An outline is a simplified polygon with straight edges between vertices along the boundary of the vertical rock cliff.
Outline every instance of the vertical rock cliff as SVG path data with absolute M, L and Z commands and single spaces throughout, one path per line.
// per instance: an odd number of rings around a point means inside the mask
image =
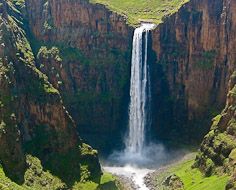
M 48 75 L 50 80 L 53 84 L 61 93 L 66 106 L 78 125 L 78 129 L 83 137 L 90 140 L 95 146 L 104 148 L 110 146 L 109 149 L 120 143 L 117 142 L 121 140 L 121 132 L 126 124 L 129 90 L 130 60 L 132 33 L 133 29 L 126 24 L 124 18 L 108 10 L 102 5 L 95 5 L 83 0 L 56 1 L 52 0 L 44 1 L 26 0 L 26 6 L 29 23 L 29 27 L 32 32 L 32 42 L 35 52 L 38 56 L 37 64 L 41 71 Z M 99 142 L 99 138 L 104 140 Z
M 188 134 L 193 133 L 192 137 L 195 136 L 201 137 L 202 134 L 206 132 L 207 121 L 213 115 L 217 114 L 224 104 L 226 98 L 227 86 L 227 82 L 231 74 L 236 68 L 236 24 L 235 20 L 236 16 L 236 2 L 228 0 L 218 0 L 214 1 L 208 0 L 192 0 L 186 4 L 175 14 L 164 20 L 163 24 L 159 25 L 152 35 L 153 40 L 152 45 L 157 57 L 157 63 L 153 67 L 154 82 L 154 111 L 156 114 L 154 117 L 155 128 L 159 136 L 165 136 L 170 130 L 174 131 L 184 131 Z M 169 118 L 170 123 L 163 129 L 164 122 L 159 119 L 162 115 Z M 169 109 L 166 110 L 165 105 L 169 105 Z M 166 94 L 164 97 L 163 92 Z
M 0 90 L 0 161 L 7 175 L 12 179 L 18 182 L 23 182 L 24 172 L 28 166 L 26 163 L 26 154 L 31 154 L 40 158 L 44 166 L 58 176 L 62 177 L 60 169 L 67 175 L 63 180 L 80 180 L 83 166 L 86 165 L 87 169 L 92 174 L 87 176 L 89 178 L 92 176 L 100 176 L 101 171 L 96 151 L 83 144 L 82 140 L 77 135 L 75 123 L 63 105 L 60 94 L 48 81 L 47 76 L 40 72 L 35 65 L 35 58 L 31 49 L 27 36 L 25 21 L 22 15 L 24 11 L 24 3 L 20 4 L 15 4 L 11 1 L 0 1 Z M 63 163 L 56 161 L 62 157 L 67 158 L 68 163 Z
M 61 1 L 47 0 L 26 0 L 26 9 L 25 16 L 28 22 L 28 33 L 34 54 L 37 58 L 36 63 L 37 68 L 49 77 L 47 78 L 60 93 L 67 109 L 74 119 L 81 135 L 98 148 L 109 149 L 121 144 L 121 137 L 127 126 L 127 116 L 129 97 L 130 59 L 133 28 L 127 25 L 124 17 L 110 11 L 105 6 L 98 4 L 91 4 L 87 1 L 77 0 Z M 229 77 L 235 69 L 235 7 L 235 2 L 227 0 L 217 0 L 213 2 L 209 0 L 191 0 L 176 13 L 165 19 L 152 33 L 152 51 L 149 56 L 152 64 L 152 114 L 152 134 L 160 139 L 177 138 L 184 135 L 188 141 L 193 138 L 200 139 L 208 130 L 210 118 L 221 110 L 226 99 L 227 83 Z
M 235 113 L 236 107 L 236 72 L 234 72 L 230 79 L 229 85 L 228 87 L 229 91 L 225 108 L 221 113 L 213 119 L 213 124 L 212 124 L 210 132 L 205 136 L 203 141 L 201 145 L 200 152 L 196 158 L 195 166 L 200 168 L 208 176 L 214 173 L 224 173 L 231 174 L 232 178 L 227 185 L 226 189 L 235 189 L 236 185 L 236 180 L 235 176 L 236 168 L 235 166 L 236 162 L 236 111 Z

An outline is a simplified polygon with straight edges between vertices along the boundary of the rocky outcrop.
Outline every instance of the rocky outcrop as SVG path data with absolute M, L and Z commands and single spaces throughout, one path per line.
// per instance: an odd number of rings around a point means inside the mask
M 0 145 L 1 148 L 0 153 L 0 158 L 1 164 L 5 166 L 5 170 L 9 175 L 12 178 L 18 181 L 23 181 L 22 173 L 24 173 L 26 167 L 25 158 L 24 154 L 22 150 L 22 142 L 20 136 L 20 132 L 18 128 L 15 113 L 10 110 L 15 108 L 13 100 L 11 101 L 12 98 L 10 90 L 10 84 L 9 75 L 5 75 L 10 72 L 9 71 L 10 68 L 8 67 L 0 60 L 1 67 L 0 76 L 0 86 L 1 90 L 0 97 L 1 98 L 0 103 Z
M 162 184 L 169 190 L 182 189 L 184 188 L 184 185 L 180 178 L 174 174 L 170 176 L 169 176 L 164 180 Z
M 192 0 L 186 4 L 175 14 L 164 20 L 163 24 L 159 25 L 152 33 L 153 43 L 153 48 L 157 57 L 157 64 L 153 65 L 154 84 L 153 88 L 154 92 L 154 120 L 156 130 L 160 137 L 168 134 L 171 129 L 179 132 L 185 130 L 188 134 L 192 133 L 195 137 L 205 132 L 208 124 L 203 122 L 219 112 L 222 108 L 226 99 L 227 83 L 232 73 L 235 69 L 236 53 L 236 24 L 235 20 L 236 16 L 236 2 L 228 0 L 218 0 L 214 1 L 208 0 Z M 171 122 L 164 129 L 160 127 L 166 124 L 160 121 L 161 115 Z M 165 105 L 171 108 L 166 111 Z M 165 92 L 165 96 L 161 95 Z
M 27 0 L 26 4 L 29 17 L 30 26 L 36 38 L 48 42 L 63 42 L 68 45 L 79 48 L 87 54 L 92 52 L 93 54 L 96 48 L 103 50 L 107 48 L 115 48 L 123 50 L 126 50 L 129 44 L 128 41 L 132 31 L 125 22 L 125 20 L 122 16 L 110 11 L 102 5 L 95 5 L 91 4 L 86 0 L 71 0 L 67 1 L 63 0 L 50 0 L 46 1 L 42 0 L 38 1 L 34 0 Z
M 60 94 L 48 81 L 48 78 L 35 67 L 35 59 L 26 35 L 26 31 L 22 22 L 26 23 L 16 5 L 9 1 L 0 1 L 0 9 L 4 11 L 0 15 L 0 43 L 1 47 L 0 52 L 0 121 L 0 160 L 7 175 L 14 180 L 21 182 L 26 167 L 25 154 L 32 154 L 38 157 L 42 160 L 43 165 L 61 177 L 57 170 L 59 168 L 66 172 L 69 170 L 69 174 L 73 175 L 73 179 L 80 180 L 82 168 L 85 164 L 91 174 L 87 176 L 86 180 L 92 176 L 100 176 L 101 172 L 97 156 L 97 152 L 91 148 L 85 147 L 81 139 L 77 135 L 75 123 L 63 105 Z M 61 155 L 68 159 L 69 163 L 63 164 L 56 161 Z M 68 175 L 64 181 L 72 177 Z M 55 163 L 55 165 L 50 165 L 50 163 Z
M 29 22 L 29 26 L 33 34 L 33 42 L 37 42 L 40 46 L 32 44 L 38 57 L 37 63 L 39 68 L 48 76 L 50 81 L 58 88 L 62 95 L 65 104 L 68 110 L 77 123 L 80 134 L 86 139 L 98 148 L 106 149 L 110 149 L 116 144 L 121 144 L 121 132 L 126 126 L 126 120 L 128 107 L 129 87 L 130 56 L 131 52 L 132 28 L 126 25 L 125 18 L 108 10 L 102 5 L 95 5 L 83 0 L 71 0 L 67 1 L 63 0 L 57 1 L 52 0 L 44 1 L 27 0 L 26 4 Z M 53 46 L 57 49 L 60 59 L 56 59 L 51 50 Z M 98 140 L 103 138 L 103 142 Z
M 203 141 L 201 145 L 200 152 L 196 158 L 195 166 L 200 168 L 208 176 L 214 173 L 225 172 L 223 173 L 232 174 L 232 180 L 227 184 L 227 189 L 235 189 L 236 155 L 236 114 L 235 109 L 236 111 L 236 72 L 234 72 L 230 79 L 229 86 L 229 92 L 227 98 L 226 106 L 220 115 L 219 115 L 213 119 L 213 123 L 211 127 L 211 131 L 205 136 Z
M 3 34 L 7 34 L 8 29 L 5 23 L 7 16 L 7 6 L 6 2 L 0 1 L 0 12 L 1 10 L 0 19 L 0 42 L 1 46 L 0 51 L 0 90 L 1 88 L 0 95 L 0 148 L 1 146 L 0 155 L 0 159 L 1 163 L 5 168 L 6 173 L 13 179 L 18 181 L 22 181 L 23 179 L 22 173 L 24 173 L 26 166 L 25 157 L 24 153 L 22 149 L 22 142 L 20 136 L 20 132 L 17 126 L 17 121 L 15 113 L 13 110 L 15 110 L 15 102 L 13 101 L 13 97 L 11 93 L 11 87 L 13 82 L 14 82 L 13 78 L 12 65 L 8 64 L 4 61 L 6 54 L 11 51 L 6 49 L 5 50 L 6 44 L 12 45 L 9 43 L 11 39 L 4 39 Z

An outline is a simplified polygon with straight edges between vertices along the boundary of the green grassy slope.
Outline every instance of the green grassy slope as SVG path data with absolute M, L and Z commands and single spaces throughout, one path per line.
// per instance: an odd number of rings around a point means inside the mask
M 73 186 L 73 190 L 118 190 L 120 189 L 118 183 L 115 178 L 115 177 L 108 173 L 104 173 L 101 177 L 97 183 L 93 182 L 89 181 L 91 182 L 80 183 L 82 182 L 76 184 Z
M 1 165 L 0 166 L 0 189 L 3 190 L 1 189 L 10 190 L 22 190 L 27 189 L 20 186 L 13 182 L 7 177 L 6 176 Z
M 167 16 L 174 13 L 175 12 L 185 3 L 189 1 L 190 0 L 90 0 L 91 3 L 98 3 L 106 5 L 108 8 L 120 14 L 124 15 L 128 17 L 128 23 L 132 25 L 137 25 L 140 21 L 141 20 L 147 20 L 153 22 L 157 24 L 161 23 L 162 19 Z
M 188 190 L 224 190 L 229 177 L 225 175 L 224 176 L 220 176 L 214 175 L 209 177 L 205 177 L 197 168 L 193 169 L 190 167 L 193 165 L 193 161 L 188 161 L 186 162 L 174 169 L 174 173 L 178 176 L 180 177 L 184 184 L 185 189 Z
M 224 190 L 227 183 L 229 179 L 229 176 L 225 175 L 220 176 L 214 175 L 209 177 L 205 177 L 203 173 L 201 173 L 199 169 L 195 168 L 193 170 L 192 166 L 194 162 L 194 160 L 189 160 L 181 163 L 172 167 L 168 168 L 154 177 L 155 182 L 160 188 L 161 189 L 166 189 L 167 187 L 163 185 L 163 181 L 169 176 L 173 174 L 174 174 L 180 178 L 184 185 L 184 190 Z
M 24 178 L 24 183 L 20 185 L 14 182 L 6 176 L 1 165 L 0 166 L 0 190 L 4 189 L 5 190 L 39 190 L 43 189 L 47 190 L 66 189 L 68 189 L 65 183 L 64 183 L 56 176 L 52 175 L 49 171 L 45 171 L 39 159 L 30 155 L 27 155 L 27 159 L 28 167 L 25 173 Z M 73 187 L 69 189 L 76 190 L 95 190 L 99 189 L 104 190 L 118 190 L 119 188 L 116 180 L 112 175 L 108 173 L 104 173 L 101 177 L 102 178 L 95 180 L 97 181 L 76 182 L 74 186 Z
M 49 189 L 64 189 L 67 187 L 66 186 L 60 179 L 55 176 L 53 176 L 50 172 L 46 171 L 44 171 L 40 161 L 39 159 L 30 155 L 27 155 L 27 160 L 28 168 L 25 173 L 24 178 L 24 183 L 20 185 L 14 182 L 6 176 L 3 169 L 1 165 L 0 166 L 0 189 L 9 190 L 27 190 L 34 189 L 32 190 Z

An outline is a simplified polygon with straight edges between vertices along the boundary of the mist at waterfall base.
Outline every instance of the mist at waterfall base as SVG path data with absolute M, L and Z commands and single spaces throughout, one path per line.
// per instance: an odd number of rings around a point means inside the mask
M 169 150 L 165 148 L 162 144 L 149 143 L 149 144 L 144 145 L 142 153 L 137 153 L 129 152 L 125 150 L 121 151 L 115 151 L 105 160 L 103 160 L 103 166 L 104 170 L 113 174 L 121 177 L 122 179 L 125 178 L 132 184 L 132 188 L 138 190 L 149 190 L 145 183 L 145 176 L 150 173 L 154 172 L 156 170 L 169 164 L 175 163 L 183 158 L 189 151 L 183 150 Z
M 167 150 L 163 145 L 150 143 L 151 144 L 144 145 L 142 153 L 135 153 L 124 151 L 126 150 L 120 151 L 115 151 L 103 162 L 103 166 L 104 170 L 118 176 L 122 178 L 127 178 L 132 185 L 133 189 L 142 190 L 149 190 L 145 183 L 145 176 L 166 165 L 176 162 L 181 159 L 184 155 L 188 153 L 187 151 L 183 150 Z
M 153 170 L 178 158 L 180 152 L 167 152 L 162 144 L 147 143 L 146 134 L 147 129 L 150 127 L 151 121 L 151 85 L 150 66 L 148 62 L 148 43 L 150 30 L 155 28 L 155 24 L 143 23 L 140 27 L 135 29 L 133 37 L 132 53 L 131 68 L 130 91 L 129 119 L 127 135 L 124 140 L 125 149 L 121 151 L 114 151 L 105 162 L 104 167 L 105 170 L 114 174 L 126 176 L 132 180 L 136 186 L 135 188 L 143 190 L 148 189 L 143 181 L 146 174 L 153 171 Z
M 140 153 L 127 152 L 126 150 L 120 151 L 115 151 L 106 159 L 105 164 L 107 166 L 116 166 L 123 167 L 127 165 L 130 166 L 138 168 L 156 169 L 167 164 L 169 164 L 178 160 L 186 154 L 187 154 L 187 150 L 167 150 L 162 144 L 158 144 L 150 143 L 144 147 L 144 150 Z
M 161 165 L 160 161 L 161 159 L 164 163 L 166 159 L 166 156 L 164 148 L 164 147 L 160 145 L 149 144 L 149 146 L 146 146 L 144 150 L 141 154 L 139 153 L 134 153 L 126 151 L 116 151 L 111 155 L 109 157 L 106 162 L 104 166 L 105 171 L 112 173 L 112 174 L 124 177 L 128 179 L 134 189 L 147 190 L 149 189 L 146 186 L 144 178 L 148 173 L 152 172 L 156 169 Z

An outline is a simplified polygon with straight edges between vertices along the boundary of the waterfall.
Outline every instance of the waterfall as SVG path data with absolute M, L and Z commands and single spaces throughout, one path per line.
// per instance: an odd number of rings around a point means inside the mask
M 135 189 L 148 190 L 148 188 L 145 183 L 144 177 L 150 172 L 154 172 L 153 168 L 158 167 L 158 164 L 165 162 L 167 157 L 165 153 L 162 145 L 151 143 L 149 143 L 147 147 L 146 131 L 149 126 L 151 122 L 150 116 L 151 114 L 151 91 L 150 68 L 150 64 L 148 63 L 149 39 L 149 31 L 155 28 L 155 24 L 142 24 L 139 28 L 135 29 L 133 37 L 131 68 L 130 91 L 129 119 L 129 123 L 128 132 L 125 141 L 125 150 L 119 151 L 115 151 L 111 156 L 110 154 L 109 160 L 111 165 L 105 168 L 105 170 L 117 175 L 124 176 L 133 181 L 135 185 Z
M 126 147 L 125 152 L 133 154 L 142 154 L 142 151 L 145 144 L 145 130 L 149 123 L 148 118 L 149 118 L 148 114 L 150 113 L 150 101 L 151 97 L 150 88 L 150 75 L 148 61 L 147 63 L 148 57 L 148 32 L 156 26 L 153 24 L 143 23 L 139 28 L 135 29 L 133 37 L 132 55 L 131 68 L 130 93 L 129 118 L 129 127 L 128 136 L 125 143 Z

